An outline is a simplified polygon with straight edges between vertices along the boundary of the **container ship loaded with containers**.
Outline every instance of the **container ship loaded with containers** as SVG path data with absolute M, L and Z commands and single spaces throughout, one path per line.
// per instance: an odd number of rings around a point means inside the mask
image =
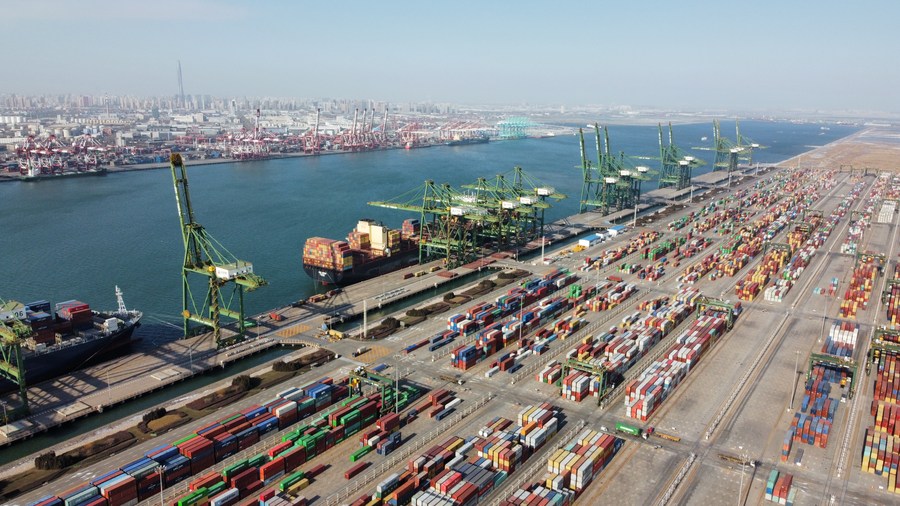
M 121 302 L 121 293 L 117 290 L 120 303 L 118 311 L 106 312 L 92 310 L 88 304 L 74 300 L 55 304 L 55 313 L 49 301 L 39 301 L 25 304 L 11 300 L 0 308 L 0 321 L 8 323 L 15 318 L 31 330 L 31 335 L 22 342 L 21 349 L 26 381 L 30 384 L 61 375 L 84 366 L 95 359 L 108 356 L 124 349 L 130 344 L 132 335 L 142 316 L 141 311 L 127 310 Z M 0 385 L 0 390 L 7 390 L 15 387 L 10 381 L 2 381 Z
M 401 230 L 392 230 L 370 219 L 362 219 L 348 236 L 346 242 L 319 237 L 307 238 L 303 251 L 303 265 L 306 272 L 311 278 L 324 284 L 348 285 L 403 268 L 417 263 L 419 224 L 419 220 L 409 219 L 404 221 Z

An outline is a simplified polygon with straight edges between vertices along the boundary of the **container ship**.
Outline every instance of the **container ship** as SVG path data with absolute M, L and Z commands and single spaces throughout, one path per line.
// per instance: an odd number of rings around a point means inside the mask
M 107 174 L 107 169 L 103 166 L 83 169 L 58 171 L 50 172 L 23 171 L 19 179 L 23 181 L 34 181 L 77 177 L 94 176 L 103 176 Z
M 490 139 L 488 136 L 478 136 L 472 137 L 459 138 L 447 141 L 444 145 L 451 146 L 460 146 L 474 144 L 481 144 L 488 143 Z
M 14 319 L 18 320 L 31 330 L 31 335 L 21 342 L 21 346 L 26 382 L 30 384 L 58 376 L 83 367 L 97 359 L 125 350 L 132 341 L 132 334 L 139 325 L 142 315 L 140 311 L 125 309 L 118 287 L 119 310 L 108 312 L 92 310 L 88 304 L 75 300 L 57 303 L 53 312 L 50 302 L 45 300 L 24 304 L 11 300 L 0 308 L 0 321 L 9 322 Z M 12 382 L 0 383 L 0 390 L 12 388 Z
M 363 218 L 348 236 L 346 242 L 319 237 L 307 238 L 303 251 L 303 265 L 306 272 L 311 278 L 324 284 L 345 286 L 416 264 L 418 251 L 417 240 L 420 229 L 419 220 L 408 219 L 403 222 L 401 230 L 393 230 L 373 220 Z

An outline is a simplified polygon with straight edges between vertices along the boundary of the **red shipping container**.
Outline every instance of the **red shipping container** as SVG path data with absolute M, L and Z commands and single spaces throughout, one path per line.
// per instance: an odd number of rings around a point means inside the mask
M 285 460 L 282 456 L 262 465 L 259 469 L 259 479 L 264 482 L 267 482 L 285 471 Z
M 212 472 L 196 479 L 190 483 L 189 488 L 190 491 L 195 491 L 201 488 L 205 487 L 207 488 L 219 482 L 223 482 L 223 478 L 220 473 Z
M 133 478 L 128 478 L 105 490 L 104 496 L 108 499 L 110 505 L 116 506 L 130 502 L 137 499 L 137 481 Z
M 258 498 L 260 502 L 264 502 L 275 497 L 276 493 L 277 492 L 273 489 L 265 491 L 258 495 Z
M 353 478 L 369 466 L 371 462 L 367 462 L 363 461 L 353 466 L 344 473 L 344 477 L 348 480 Z
M 305 474 L 308 477 L 314 478 L 319 475 L 327 469 L 324 465 L 319 464 L 308 470 Z
M 244 489 L 250 483 L 258 479 L 259 473 L 259 469 L 255 467 L 251 467 L 231 477 L 228 484 L 233 488 Z
M 263 488 L 263 482 L 257 480 L 249 483 L 245 488 L 240 490 L 240 494 L 241 498 L 245 498 L 253 495 L 257 491 Z
M 300 446 L 289 451 L 283 455 L 285 463 L 285 468 L 286 472 L 291 472 L 306 461 L 306 452 L 304 447 Z

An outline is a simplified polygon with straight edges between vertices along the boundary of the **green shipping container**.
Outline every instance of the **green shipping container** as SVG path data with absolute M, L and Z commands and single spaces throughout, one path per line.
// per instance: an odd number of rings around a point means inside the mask
M 198 437 L 196 434 L 190 434 L 190 435 L 177 441 L 173 443 L 173 446 L 178 446 L 182 444 Z
M 212 497 L 220 492 L 224 491 L 227 487 L 226 482 L 218 482 L 211 486 L 207 490 L 207 496 Z
M 298 471 L 282 479 L 279 483 L 279 490 L 283 492 L 287 490 L 290 486 L 304 479 L 305 475 L 303 471 Z
M 224 468 L 222 471 L 222 475 L 226 478 L 230 478 L 235 475 L 241 472 L 250 467 L 247 460 L 243 460 Z
M 191 506 L 197 504 L 206 500 L 208 496 L 206 488 L 202 488 L 178 500 L 177 505 L 180 506 Z
M 264 454 L 260 454 L 255 456 L 248 460 L 249 467 L 259 467 L 264 464 L 268 463 L 270 459 L 269 459 L 268 455 Z
M 355 462 L 370 452 L 372 448 L 371 446 L 364 446 L 350 455 L 350 462 Z
M 621 432 L 635 436 L 641 436 L 641 429 L 624 423 L 618 422 L 615 427 L 616 431 Z

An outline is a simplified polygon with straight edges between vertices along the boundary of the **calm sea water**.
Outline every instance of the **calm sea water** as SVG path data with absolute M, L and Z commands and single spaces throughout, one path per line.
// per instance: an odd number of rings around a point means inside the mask
M 309 296 L 316 288 L 302 269 L 301 252 L 305 239 L 313 235 L 343 239 L 361 217 L 378 219 L 395 228 L 414 214 L 367 206 L 369 200 L 391 200 L 423 185 L 426 179 L 458 185 L 507 173 L 517 164 L 538 181 L 570 195 L 546 213 L 551 220 L 577 213 L 581 184 L 578 138 L 573 135 L 455 147 L 439 147 L 240 163 L 189 168 L 190 187 L 197 220 L 236 257 L 254 262 L 255 271 L 267 279 L 270 285 L 246 296 L 250 312 L 258 312 Z M 177 337 L 180 311 L 182 244 L 171 174 L 168 169 L 114 174 L 99 178 L 0 184 L 0 297 L 25 302 L 42 298 L 55 302 L 76 298 L 98 307 L 115 308 L 114 285 L 119 285 L 125 293 L 127 304 L 145 311 L 145 325 L 138 333 Z M 853 127 L 832 126 L 826 131 L 815 125 L 747 121 L 741 124 L 743 134 L 768 148 L 754 154 L 760 162 L 779 161 L 853 133 Z M 658 156 L 656 127 L 610 126 L 611 148 L 629 155 Z M 711 144 L 711 124 L 675 126 L 676 143 L 683 148 Z M 694 155 L 711 161 L 711 151 L 694 151 Z M 733 125 L 725 125 L 724 134 L 733 139 Z M 594 153 L 593 140 L 586 140 L 588 153 Z M 644 159 L 640 163 L 655 167 L 659 163 Z

